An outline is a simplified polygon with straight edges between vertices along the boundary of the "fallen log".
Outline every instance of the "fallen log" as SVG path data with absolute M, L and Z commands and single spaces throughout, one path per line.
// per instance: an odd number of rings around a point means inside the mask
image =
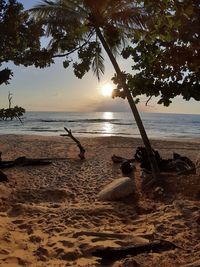
M 12 161 L 5 161 L 1 160 L 0 163 L 0 169 L 10 168 L 16 166 L 25 166 L 42 165 L 48 165 L 52 163 L 52 162 L 45 159 L 41 159 L 33 158 L 35 159 L 23 157 L 20 157 Z
M 20 157 L 14 160 L 14 162 L 15 165 L 27 166 L 40 165 L 48 165 L 52 163 L 51 161 L 40 159 L 34 158 L 34 159 L 32 158 Z
M 67 136 L 71 138 L 77 145 L 80 151 L 79 156 L 81 160 L 85 159 L 85 150 L 81 144 L 79 140 L 76 139 L 73 135 L 71 130 L 66 128 L 65 126 L 64 129 L 68 134 L 65 135 L 61 134 L 61 136 Z
M 8 179 L 6 174 L 4 174 L 1 170 L 0 173 L 0 182 L 8 182 Z
M 14 166 L 14 161 L 2 161 L 4 160 L 0 161 L 0 169 L 9 168 L 10 168 Z
M 179 247 L 174 244 L 168 241 L 162 240 L 156 240 L 146 244 L 136 245 L 129 246 L 116 248 L 112 247 L 107 247 L 99 248 L 95 249 L 92 253 L 92 255 L 96 257 L 101 258 L 101 264 L 103 265 L 109 264 L 114 261 L 123 259 L 124 258 L 129 255 L 131 256 L 135 256 L 139 254 L 145 253 L 156 252 L 160 252 L 174 249 Z

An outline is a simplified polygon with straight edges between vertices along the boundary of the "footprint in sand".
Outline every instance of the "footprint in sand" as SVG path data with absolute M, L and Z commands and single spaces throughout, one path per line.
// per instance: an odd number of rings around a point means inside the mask
M 11 254 L 10 253 L 8 250 L 4 249 L 0 249 L 0 257 L 7 255 Z
M 46 261 L 46 257 L 47 259 L 49 255 L 49 253 L 47 249 L 40 246 L 41 247 L 37 247 L 39 248 L 33 253 L 38 257 L 38 259 L 42 261 Z
M 25 222 L 22 220 L 15 220 L 13 221 L 12 222 L 12 223 L 17 224 L 23 224 Z
M 61 240 L 58 242 L 62 243 L 63 246 L 70 248 L 71 248 L 75 245 L 73 243 L 67 240 Z
M 33 243 L 40 243 L 43 239 L 40 237 L 35 235 L 31 235 L 29 238 L 29 240 Z

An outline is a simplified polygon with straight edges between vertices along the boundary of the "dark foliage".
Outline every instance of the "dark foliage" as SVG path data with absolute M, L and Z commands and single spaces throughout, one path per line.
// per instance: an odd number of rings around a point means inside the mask
M 5 108 L 1 109 L 0 110 L 0 120 L 8 120 L 19 119 L 21 122 L 21 117 L 24 115 L 25 111 L 25 109 L 21 107 L 16 106 L 12 108 L 3 109 Z
M 23 64 L 25 66 L 34 65 L 37 67 L 44 67 L 49 66 L 52 62 L 52 52 L 41 48 L 40 38 L 43 34 L 43 31 L 41 23 L 37 23 L 30 19 L 28 13 L 23 11 L 23 5 L 19 3 L 15 0 L 0 0 L 0 66 L 10 61 L 17 65 Z M 12 75 L 12 71 L 6 68 L 0 71 L 0 85 L 4 83 L 7 84 Z
M 146 27 L 144 31 L 139 31 L 135 34 L 132 42 L 133 46 L 128 46 L 122 53 L 124 58 L 132 57 L 134 63 L 132 67 L 135 75 L 127 74 L 126 76 L 129 87 L 134 97 L 141 95 L 160 97 L 158 104 L 163 104 L 167 106 L 171 103 L 173 98 L 180 95 L 187 101 L 192 98 L 198 101 L 200 100 L 200 28 L 199 24 L 200 20 L 200 4 L 199 0 L 185 1 L 177 1 L 147 1 L 140 1 L 147 15 L 146 20 Z M 118 88 L 114 96 L 121 96 Z M 116 84 L 118 79 L 114 78 Z

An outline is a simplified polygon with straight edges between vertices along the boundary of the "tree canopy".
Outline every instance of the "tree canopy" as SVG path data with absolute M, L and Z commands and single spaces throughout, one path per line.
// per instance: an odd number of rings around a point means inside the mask
M 65 59 L 62 65 L 66 68 L 72 63 L 75 75 L 80 78 L 91 69 L 99 79 L 102 73 L 104 73 L 104 68 L 101 42 L 100 41 L 96 31 L 97 27 L 101 29 L 103 35 L 112 52 L 116 52 L 125 42 L 128 36 L 136 28 L 140 27 L 142 19 L 142 15 L 141 8 L 137 5 L 137 1 L 117 0 L 100 0 L 98 3 L 92 0 L 80 0 L 74 1 L 64 0 L 62 1 L 58 0 L 50 1 L 44 0 L 38 5 L 30 10 L 34 17 L 45 25 L 46 25 L 46 35 L 51 38 L 51 40 L 49 48 L 54 51 L 54 57 L 66 57 L 66 61 Z M 77 60 L 71 57 L 72 52 L 77 52 Z
M 32 19 L 30 19 L 28 13 L 23 11 L 23 5 L 19 3 L 15 0 L 0 0 L 0 62 L 0 66 L 4 65 L 10 61 L 17 65 L 23 64 L 25 66 L 34 65 L 37 67 L 44 67 L 49 65 L 52 61 L 52 56 L 51 52 L 41 48 L 40 37 L 44 36 L 43 35 L 43 31 L 41 23 L 37 23 Z M 12 75 L 12 70 L 5 68 L 0 71 L 0 85 L 3 83 L 8 83 L 8 82 Z
M 32 14 L 47 27 L 47 35 L 52 35 L 51 47 L 62 53 L 60 56 L 68 56 L 73 52 L 78 51 L 78 61 L 73 64 L 75 75 L 80 79 L 91 67 L 99 80 L 100 73 L 104 73 L 103 57 L 101 52 L 103 47 L 107 54 L 116 72 L 119 82 L 123 89 L 135 119 L 148 154 L 149 161 L 152 168 L 152 175 L 155 181 L 158 178 L 159 170 L 148 138 L 133 98 L 128 88 L 121 70 L 114 55 L 117 50 L 134 32 L 134 30 L 142 29 L 142 25 L 143 13 L 140 5 L 138 5 L 138 1 L 124 0 L 101 0 L 97 1 L 91 0 L 78 0 L 74 1 L 68 0 L 57 0 L 51 1 L 47 0 L 43 0 L 42 3 L 31 10 Z M 68 58 L 64 63 L 64 68 L 69 65 L 70 60 Z
M 144 31 L 138 31 L 133 37 L 132 44 L 122 51 L 124 58 L 132 57 L 133 61 L 132 69 L 137 74 L 127 74 L 126 76 L 128 85 L 133 95 L 134 96 L 145 95 L 149 97 L 160 97 L 158 103 L 167 106 L 171 103 L 173 98 L 180 95 L 183 99 L 188 100 L 192 98 L 199 101 L 200 99 L 200 10 L 200 0 L 184 1 L 177 0 L 173 1 L 155 1 L 147 0 L 141 2 L 144 12 L 148 14 L 145 23 L 145 27 Z M 116 90 L 114 96 L 123 96 L 123 92 Z M 118 82 L 115 77 L 115 82 Z
M 24 114 L 25 113 L 25 109 L 21 107 L 17 106 L 15 106 L 13 107 L 0 109 L 0 120 L 6 120 L 4 121 L 16 119 L 20 120 L 20 122 L 22 122 L 21 118 Z

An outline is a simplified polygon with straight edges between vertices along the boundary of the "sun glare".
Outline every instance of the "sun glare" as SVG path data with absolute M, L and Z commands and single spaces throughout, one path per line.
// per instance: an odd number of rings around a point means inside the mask
M 112 95 L 113 88 L 112 84 L 106 83 L 108 84 L 104 84 L 101 88 L 101 94 L 106 97 L 108 97 Z

